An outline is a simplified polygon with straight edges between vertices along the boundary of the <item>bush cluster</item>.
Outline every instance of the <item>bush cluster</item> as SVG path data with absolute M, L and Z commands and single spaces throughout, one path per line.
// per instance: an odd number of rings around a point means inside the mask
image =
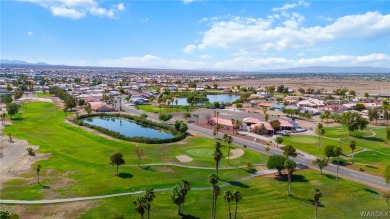
M 112 114 L 102 113 L 95 113 L 88 115 L 87 114 L 76 117 L 73 122 L 81 126 L 85 126 L 96 130 L 102 133 L 112 137 L 128 141 L 140 143 L 153 144 L 171 143 L 179 141 L 184 139 L 188 135 L 184 128 L 178 130 L 173 126 L 167 124 L 154 122 L 138 116 L 134 116 L 125 114 L 116 113 Z M 164 139 L 144 137 L 139 136 L 133 137 L 128 137 L 124 135 L 114 131 L 98 126 L 93 125 L 83 122 L 83 119 L 91 117 L 117 117 L 124 118 L 144 127 L 152 128 L 156 128 L 162 130 L 172 133 L 175 136 L 172 138 Z

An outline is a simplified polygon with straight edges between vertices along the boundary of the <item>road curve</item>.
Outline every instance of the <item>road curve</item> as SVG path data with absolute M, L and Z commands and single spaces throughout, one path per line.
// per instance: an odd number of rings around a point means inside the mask
M 386 185 L 383 178 L 362 172 L 354 170 L 345 167 L 339 166 L 339 177 L 349 179 L 353 181 L 361 183 L 366 185 L 380 189 L 389 189 L 389 186 Z M 266 146 L 260 143 L 247 140 L 239 138 L 234 138 L 234 143 L 241 146 L 246 145 L 248 149 L 269 155 L 275 155 L 273 154 L 283 155 L 282 149 L 272 148 L 268 151 L 265 150 Z M 196 132 L 211 138 L 214 138 L 212 131 L 208 129 L 197 126 L 193 124 L 188 124 L 189 132 Z M 314 169 L 319 169 L 312 164 L 313 160 L 313 156 L 307 157 L 301 156 L 292 159 L 296 162 L 310 167 Z M 337 166 L 330 163 L 323 171 L 330 174 L 335 175 L 337 174 Z M 146 112 L 135 109 L 132 107 L 124 106 L 123 108 L 126 112 L 134 114 L 139 115 Z M 149 118 L 153 119 L 158 121 L 158 115 L 154 114 L 148 113 Z M 222 133 L 221 135 L 220 132 L 218 137 L 222 137 Z

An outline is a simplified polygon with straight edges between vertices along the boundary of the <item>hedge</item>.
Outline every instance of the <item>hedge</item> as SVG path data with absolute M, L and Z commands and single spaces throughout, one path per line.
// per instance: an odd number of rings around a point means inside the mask
M 86 115 L 81 115 L 72 120 L 73 122 L 80 126 L 85 126 L 96 130 L 100 132 L 109 136 L 123 140 L 140 143 L 152 144 L 171 143 L 176 142 L 182 140 L 187 136 L 187 132 L 182 133 L 178 131 L 172 126 L 167 124 L 154 122 L 138 116 L 126 115 L 128 114 L 112 113 L 109 114 L 105 113 L 94 113 L 89 115 L 85 114 Z M 175 136 L 172 138 L 164 139 L 144 137 L 139 136 L 131 137 L 124 136 L 124 135 L 119 133 L 102 127 L 89 124 L 83 122 L 83 119 L 91 117 L 117 117 L 124 118 L 144 127 L 161 129 L 170 132 Z

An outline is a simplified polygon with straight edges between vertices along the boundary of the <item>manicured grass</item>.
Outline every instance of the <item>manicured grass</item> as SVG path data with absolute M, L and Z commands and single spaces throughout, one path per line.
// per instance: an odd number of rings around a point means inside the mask
M 24 105 L 24 115 L 18 114 L 13 121 L 13 125 L 6 127 L 3 133 L 10 133 L 17 138 L 28 140 L 32 144 L 41 146 L 38 153 L 51 153 L 51 158 L 38 162 L 43 167 L 41 171 L 43 185 L 51 186 L 50 191 L 58 192 L 58 197 L 69 197 L 99 195 L 140 190 L 146 186 L 151 186 L 155 188 L 164 188 L 173 186 L 179 179 L 186 178 L 196 186 L 206 186 L 208 181 L 204 181 L 213 170 L 201 170 L 170 166 L 136 167 L 124 166 L 119 168 L 120 176 L 115 176 L 115 167 L 109 165 L 111 155 L 121 151 L 127 164 L 137 165 L 138 161 L 134 151 L 136 147 L 134 143 L 117 140 L 110 140 L 94 134 L 79 127 L 64 123 L 64 113 L 51 103 L 29 103 Z M 145 155 L 140 162 L 144 164 L 153 163 L 173 163 L 182 164 L 176 158 L 176 155 L 183 154 L 188 150 L 195 149 L 208 149 L 213 148 L 215 141 L 211 139 L 196 137 L 188 137 L 186 140 L 171 144 L 154 145 L 136 144 L 145 151 Z M 26 180 L 17 181 L 5 185 L 1 192 L 1 198 L 8 199 L 37 199 L 45 196 L 46 191 L 40 191 L 41 195 L 36 195 L 37 186 L 35 180 L 36 172 L 32 169 L 27 173 L 23 174 Z M 248 160 L 254 163 L 264 163 L 268 157 L 248 150 L 243 157 L 231 161 L 231 165 L 245 165 Z M 248 175 L 248 172 L 243 169 L 220 171 L 220 177 L 227 181 L 233 180 Z M 196 166 L 211 167 L 215 166 L 212 156 L 199 158 L 193 157 L 194 161 L 183 164 Z M 227 160 L 223 158 L 219 167 L 228 167 Z M 60 183 L 67 179 L 68 183 Z M 228 147 L 224 147 L 224 154 L 225 152 Z
M 165 113 L 167 112 L 165 107 L 162 107 L 160 111 L 160 108 L 158 106 L 150 105 L 140 105 L 136 106 L 140 110 L 142 110 L 146 112 L 155 113 Z M 173 105 L 171 113 L 181 112 L 185 112 L 188 111 L 184 108 L 179 106 L 177 108 L 176 105 Z
M 364 130 L 355 131 L 350 136 L 346 127 L 342 126 L 336 126 L 332 127 L 325 127 L 325 137 L 322 144 L 324 149 L 326 145 L 330 144 L 342 147 L 343 153 L 349 156 L 344 158 L 351 165 L 351 150 L 348 145 L 353 139 L 357 144 L 357 152 L 363 148 L 371 149 L 376 151 L 368 151 L 357 153 L 354 157 L 355 164 L 351 166 L 358 170 L 360 166 L 364 171 L 382 174 L 385 167 L 389 164 L 390 158 L 390 144 L 385 144 L 385 128 L 373 128 L 369 127 Z M 318 137 L 315 136 L 299 135 L 289 137 L 285 138 L 284 144 L 291 144 L 298 149 L 317 156 L 324 156 L 322 151 L 318 151 Z M 375 135 L 372 137 L 373 133 L 374 131 Z M 331 139 L 328 138 L 335 138 Z
M 52 95 L 48 92 L 45 93 L 41 92 L 35 92 L 34 95 L 36 95 L 37 97 L 46 98 L 44 97 L 49 97 Z
M 322 140 L 322 145 L 320 150 L 318 150 L 318 146 L 319 142 L 318 137 L 314 136 L 302 135 L 296 135 L 292 136 L 286 137 L 285 136 L 283 144 L 286 145 L 290 144 L 292 145 L 296 148 L 303 151 L 316 156 L 324 156 L 324 151 L 323 149 L 328 145 L 340 146 L 342 149 L 344 153 L 350 153 L 350 149 L 348 145 L 344 143 L 335 140 L 324 138 Z
M 335 181 L 334 177 L 327 175 L 320 175 L 319 171 L 308 170 L 296 172 L 294 175 L 292 185 L 292 197 L 287 197 L 287 183 L 285 178 L 277 179 L 270 177 L 261 177 L 244 180 L 235 186 L 230 186 L 221 189 L 222 194 L 218 197 L 217 206 L 217 218 L 228 218 L 228 204 L 223 198 L 223 192 L 228 189 L 235 190 L 239 190 L 243 195 L 244 199 L 239 202 L 238 207 L 238 218 L 314 218 L 314 213 L 313 198 L 311 194 L 312 188 L 319 188 L 323 194 L 318 212 L 319 218 L 359 218 L 361 211 L 385 210 L 386 206 L 385 200 L 381 199 L 380 194 L 369 188 L 347 180 Z M 139 216 L 134 209 L 132 203 L 138 195 L 119 197 L 100 201 L 100 206 L 83 213 L 82 218 L 107 218 L 117 215 L 122 215 L 126 218 L 138 218 Z M 207 190 L 199 191 L 189 190 L 184 207 L 184 212 L 188 218 L 209 218 L 211 214 L 211 191 Z M 151 218 L 177 218 L 176 213 L 176 207 L 170 199 L 170 191 L 156 192 L 156 198 L 152 203 L 151 214 Z

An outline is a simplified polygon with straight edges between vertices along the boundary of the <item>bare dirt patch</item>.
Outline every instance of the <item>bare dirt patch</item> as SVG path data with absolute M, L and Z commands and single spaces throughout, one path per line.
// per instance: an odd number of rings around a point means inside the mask
M 47 159 L 51 154 L 47 154 L 37 153 L 39 146 L 31 145 L 25 140 L 21 140 L 12 138 L 12 142 L 9 142 L 9 136 L 2 135 L 3 126 L 0 126 L 0 152 L 2 155 L 0 158 L 0 185 L 6 181 L 13 179 L 25 178 L 20 176 L 27 171 L 31 170 L 31 165 L 37 161 Z M 29 156 L 26 150 L 30 146 L 35 152 L 35 156 Z
M 175 157 L 181 162 L 191 162 L 193 159 L 190 157 L 186 155 L 179 155 Z

